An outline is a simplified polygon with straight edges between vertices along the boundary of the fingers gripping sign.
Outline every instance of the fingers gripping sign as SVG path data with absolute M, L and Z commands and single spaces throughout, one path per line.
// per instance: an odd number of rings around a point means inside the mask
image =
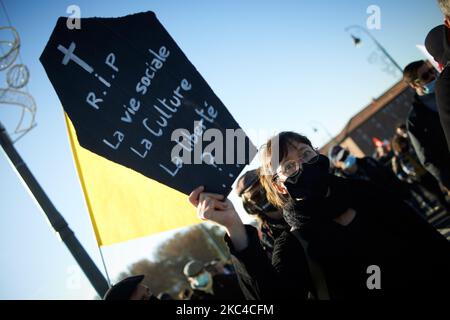
M 191 204 L 196 207 L 198 206 L 199 200 L 199 196 L 202 191 L 203 193 L 204 188 L 203 186 L 199 186 L 191 192 L 188 199 Z
M 248 241 L 243 223 L 230 200 L 219 194 L 209 193 L 203 192 L 205 187 L 201 186 L 192 191 L 189 197 L 190 203 L 196 207 L 198 216 L 201 220 L 205 220 L 213 222 L 225 227 L 226 230 L 231 239 L 236 250 L 242 250 L 247 247 Z
M 203 220 L 210 220 L 215 222 L 220 223 L 221 217 L 218 215 L 224 214 L 224 212 L 228 207 L 227 201 L 222 201 L 224 197 L 218 194 L 206 193 L 199 193 L 199 205 L 197 209 L 198 216 Z
M 226 199 L 223 195 L 211 193 L 203 192 L 205 188 L 201 186 L 192 191 L 189 197 L 189 201 L 197 208 L 197 212 L 199 219 L 211 221 L 219 224 L 227 228 L 232 226 L 237 220 L 241 221 L 230 200 Z

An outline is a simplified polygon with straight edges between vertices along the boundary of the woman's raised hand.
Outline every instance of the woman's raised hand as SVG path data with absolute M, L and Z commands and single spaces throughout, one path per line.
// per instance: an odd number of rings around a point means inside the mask
M 197 213 L 199 218 L 203 220 L 208 220 L 219 224 L 223 226 L 228 229 L 233 227 L 237 223 L 242 223 L 240 218 L 230 200 L 224 199 L 223 195 L 211 193 L 207 193 L 203 192 L 204 188 L 205 187 L 201 186 L 192 191 L 189 197 L 189 201 L 197 208 Z
M 225 199 L 223 195 L 203 192 L 205 187 L 201 186 L 191 192 L 189 196 L 189 202 L 197 208 L 197 214 L 200 219 L 214 222 L 221 225 L 226 228 L 227 232 L 231 239 L 237 251 L 238 250 L 243 250 L 247 245 L 247 238 L 244 226 L 240 218 L 233 205 L 229 199 Z

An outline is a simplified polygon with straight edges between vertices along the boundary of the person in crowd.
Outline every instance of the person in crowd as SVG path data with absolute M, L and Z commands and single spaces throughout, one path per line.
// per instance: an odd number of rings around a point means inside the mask
M 235 275 L 229 275 L 223 274 L 213 275 L 205 269 L 205 264 L 197 260 L 191 260 L 184 267 L 183 272 L 187 279 L 192 289 L 192 293 L 189 300 L 235 300 L 244 299 L 243 295 Z
M 235 271 L 232 263 L 228 261 L 225 262 L 217 258 L 205 264 L 205 270 L 211 273 L 212 276 L 219 275 L 230 275 L 235 274 Z
M 450 206 L 436 179 L 427 171 L 423 167 L 420 162 L 411 146 L 408 138 L 400 135 L 394 135 L 392 141 L 392 145 L 395 155 L 392 160 L 392 168 L 398 178 L 407 183 L 409 183 L 412 189 L 421 199 L 427 203 L 431 201 L 437 201 L 438 205 L 449 213 L 450 213 Z
M 442 67 L 442 71 L 436 83 L 436 95 L 438 111 L 440 116 L 440 120 L 446 139 L 448 151 L 450 153 L 450 94 L 449 90 L 450 86 L 450 68 L 448 67 L 450 63 L 450 0 L 438 0 L 439 5 L 444 16 L 444 25 L 439 26 L 430 31 L 425 41 L 425 45 L 428 51 L 441 66 Z
M 448 150 L 444 133 L 441 125 L 437 108 L 436 96 L 434 90 L 436 82 L 436 70 L 424 61 L 415 61 L 406 66 L 404 70 L 403 77 L 404 81 L 416 91 L 410 112 L 408 116 L 407 123 L 408 135 L 415 151 L 421 163 L 442 185 L 448 194 L 450 191 L 450 153 Z
M 406 139 L 409 139 L 408 134 L 407 127 L 405 123 L 400 123 L 395 129 L 395 135 L 397 135 Z
M 383 188 L 387 188 L 397 193 L 400 198 L 410 202 L 411 200 L 411 194 L 408 185 L 399 181 L 392 172 L 376 160 L 371 157 L 365 157 L 359 158 L 352 154 L 346 149 L 338 145 L 334 145 L 329 152 L 329 158 L 331 163 L 337 170 L 335 173 L 339 176 L 346 178 L 365 180 L 375 184 L 379 187 Z
M 181 300 L 190 300 L 190 298 L 192 294 L 192 290 L 190 288 L 186 288 L 182 290 L 178 293 L 178 299 Z
M 239 178 L 237 183 L 236 190 L 237 195 L 242 199 L 244 209 L 249 215 L 256 216 L 259 222 L 260 226 L 258 230 L 259 237 L 264 250 L 267 254 L 268 258 L 271 259 L 273 250 L 274 241 L 281 233 L 290 228 L 284 220 L 282 210 L 275 208 L 267 199 L 265 191 L 261 185 L 259 179 L 259 173 L 260 169 L 256 169 L 248 171 Z
M 114 285 L 107 291 L 103 299 L 106 300 L 143 300 L 158 301 L 159 299 L 153 295 L 149 288 L 141 283 L 145 277 L 144 275 L 138 275 L 125 278 Z
M 315 150 L 307 138 L 294 132 L 283 132 L 268 141 L 262 151 L 262 171 L 260 179 L 270 202 L 283 210 L 285 220 L 291 227 L 291 231 L 285 231 L 275 242 L 272 264 L 267 258 L 258 239 L 256 229 L 243 224 L 231 201 L 218 194 L 209 193 L 201 186 L 192 191 L 188 199 L 197 209 L 200 219 L 213 221 L 225 227 L 227 233 L 226 239 L 236 263 L 241 263 L 247 279 L 254 287 L 259 299 L 306 299 L 309 291 L 317 299 L 353 299 L 372 298 L 427 297 L 450 298 L 450 243 L 421 217 L 402 202 L 387 188 L 378 188 L 369 182 L 355 179 L 345 179 L 331 175 L 329 159 Z
M 379 162 L 378 163 L 387 168 L 388 168 L 391 160 L 393 156 L 393 152 L 391 148 L 390 143 L 387 141 L 382 141 L 378 139 L 374 138 L 373 141 L 375 145 L 375 151 L 372 158 Z
M 157 297 L 159 301 L 160 300 L 174 300 L 174 299 L 169 293 L 165 292 L 160 292 L 162 293 L 159 293 Z

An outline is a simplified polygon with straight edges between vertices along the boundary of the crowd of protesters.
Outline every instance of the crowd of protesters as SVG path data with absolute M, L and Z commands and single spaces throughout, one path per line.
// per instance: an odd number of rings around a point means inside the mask
M 201 219 L 215 222 L 226 229 L 225 240 L 230 250 L 233 267 L 214 272 L 209 271 L 205 264 L 195 260 L 188 262 L 183 271 L 191 288 L 182 294 L 181 299 L 247 299 L 251 300 L 270 299 L 304 300 L 308 299 L 421 298 L 450 298 L 450 242 L 426 219 L 436 209 L 448 216 L 450 209 L 450 0 L 437 0 L 445 17 L 445 24 L 432 29 L 425 40 L 427 49 L 439 65 L 438 71 L 425 61 L 415 61 L 405 66 L 403 80 L 416 92 L 408 116 L 394 131 L 391 141 L 378 146 L 374 157 L 358 157 L 340 145 L 333 146 L 327 155 L 319 154 L 308 138 L 295 132 L 282 132 L 268 140 L 260 150 L 262 167 L 247 172 L 238 180 L 236 190 L 246 212 L 258 219 L 258 227 L 243 224 L 231 201 L 218 194 L 207 193 L 201 185 L 191 193 L 189 199 Z M 114 286 L 106 295 L 106 299 L 155 299 L 147 288 L 140 284 L 144 276 L 126 278 Z M 371 278 L 371 270 L 378 270 L 378 277 Z

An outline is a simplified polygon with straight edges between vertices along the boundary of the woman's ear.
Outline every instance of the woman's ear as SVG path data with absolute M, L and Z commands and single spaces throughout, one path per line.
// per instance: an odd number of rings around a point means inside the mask
M 280 193 L 284 195 L 288 194 L 288 191 L 285 186 L 281 183 L 273 182 L 273 185 L 276 190 Z

